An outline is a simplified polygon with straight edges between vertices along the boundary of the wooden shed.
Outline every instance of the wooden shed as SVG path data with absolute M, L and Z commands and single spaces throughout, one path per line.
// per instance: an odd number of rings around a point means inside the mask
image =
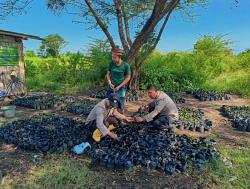
M 25 80 L 25 72 L 24 59 L 23 44 L 23 40 L 31 39 L 42 40 L 44 40 L 43 39 L 37 36 L 19 33 L 4 30 L 0 30 L 0 73 L 4 72 L 4 73 L 8 74 L 12 71 L 16 72 L 18 77 L 24 82 Z

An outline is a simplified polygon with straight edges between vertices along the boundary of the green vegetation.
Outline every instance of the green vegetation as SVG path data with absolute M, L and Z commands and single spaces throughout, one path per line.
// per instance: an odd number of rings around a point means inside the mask
M 54 154 L 49 155 L 48 160 L 46 163 L 34 171 L 33 174 L 18 181 L 14 182 L 11 188 L 20 188 L 33 189 L 46 188 L 50 189 L 55 188 L 65 189 L 72 188 L 76 189 L 79 188 L 98 188 L 97 176 L 98 178 L 98 173 L 93 171 L 88 167 L 91 161 L 87 158 L 82 159 L 78 159 L 67 153 L 62 154 Z M 8 188 L 8 186 L 5 187 Z
M 225 40 L 220 36 L 213 37 L 211 36 L 203 36 L 196 43 L 193 50 L 189 52 L 172 52 L 164 54 L 155 51 L 149 58 L 143 67 L 140 82 L 141 89 L 145 89 L 149 83 L 153 83 L 163 90 L 170 92 L 178 92 L 196 88 L 203 88 L 216 90 L 230 93 L 239 94 L 250 97 L 250 90 L 249 86 L 250 80 L 250 50 L 243 52 L 235 56 L 229 46 L 231 41 Z M 108 64 L 111 60 L 111 56 L 109 43 L 105 41 L 96 40 L 90 44 L 90 46 L 87 54 L 79 53 L 67 53 L 56 58 L 50 57 L 45 58 L 33 56 L 30 52 L 26 53 L 25 60 L 26 64 L 27 84 L 28 88 L 32 91 L 47 91 L 57 93 L 76 93 L 97 85 L 104 85 L 106 81 L 104 78 L 107 70 Z
M 250 152 L 250 143 L 245 143 L 238 147 L 225 145 L 221 144 L 217 147 L 222 156 L 221 157 L 220 159 L 212 161 L 206 168 L 207 176 L 211 178 L 212 179 L 208 179 L 207 178 L 205 182 L 210 182 L 212 181 L 215 185 L 214 189 L 215 188 L 222 189 L 226 188 L 229 189 L 239 188 L 246 189 L 250 187 L 250 179 L 249 181 L 250 175 L 250 158 L 249 160 Z
M 67 44 L 67 43 L 60 35 L 56 34 L 52 34 L 44 38 L 46 39 L 42 41 L 40 46 L 38 50 L 38 54 L 43 57 L 55 57 L 59 56 L 60 53 L 63 47 L 64 48 Z
M 30 91 L 46 91 L 56 93 L 74 93 L 82 91 L 90 87 L 95 85 L 99 85 L 103 84 L 109 61 L 111 60 L 110 48 L 107 41 L 100 41 L 96 40 L 90 45 L 87 55 L 79 52 L 75 53 L 67 53 L 56 58 L 52 57 L 45 58 L 39 57 L 25 57 L 26 69 L 26 78 L 27 86 Z
M 230 43 L 229 41 L 223 40 L 221 36 L 212 37 L 210 36 L 204 36 L 195 44 L 192 52 L 173 52 L 165 54 L 161 54 L 158 52 L 153 53 L 144 66 L 141 79 L 141 87 L 145 88 L 148 83 L 155 83 L 159 87 L 167 91 L 182 91 L 197 87 L 211 89 L 248 96 L 250 96 L 250 89 L 249 85 L 250 81 L 250 52 L 246 51 L 238 55 L 233 55 L 232 51 L 229 47 Z

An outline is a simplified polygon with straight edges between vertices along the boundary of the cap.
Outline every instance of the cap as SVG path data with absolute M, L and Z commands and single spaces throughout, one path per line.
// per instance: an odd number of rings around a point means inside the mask
M 108 97 L 108 99 L 110 103 L 111 106 L 117 108 L 118 108 L 120 101 L 119 96 L 115 93 L 111 93 Z
M 116 48 L 111 52 L 117 55 L 123 55 L 124 53 L 124 51 L 118 48 Z

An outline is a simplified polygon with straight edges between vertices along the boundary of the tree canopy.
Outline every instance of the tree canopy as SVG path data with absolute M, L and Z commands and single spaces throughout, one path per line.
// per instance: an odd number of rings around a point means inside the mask
M 56 57 L 60 54 L 61 50 L 67 45 L 67 43 L 60 35 L 56 34 L 52 34 L 44 38 L 46 39 L 42 41 L 40 46 L 38 50 L 38 53 L 40 56 L 47 57 L 49 56 Z

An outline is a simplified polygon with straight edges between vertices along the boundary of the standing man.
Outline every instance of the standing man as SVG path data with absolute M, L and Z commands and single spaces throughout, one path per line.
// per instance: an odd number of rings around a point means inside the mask
M 167 129 L 171 131 L 174 128 L 173 123 L 179 119 L 178 109 L 172 99 L 165 93 L 157 90 L 156 86 L 152 85 L 151 84 L 148 88 L 148 96 L 153 100 L 152 102 L 148 104 L 147 108 L 148 108 L 150 113 L 145 116 L 143 117 L 145 118 L 140 117 L 136 117 L 135 120 L 137 122 L 151 122 L 153 126 L 157 129 Z
M 131 70 L 130 66 L 127 62 L 123 61 L 121 55 L 122 57 L 123 52 L 121 49 L 117 48 L 115 48 L 112 52 L 112 61 L 109 65 L 108 71 L 107 74 L 107 80 L 109 85 L 107 91 L 107 96 L 112 93 L 116 93 L 119 96 L 120 100 L 119 108 L 121 113 L 123 114 L 124 112 L 124 108 L 126 92 L 126 86 L 129 81 L 130 81 L 131 77 Z

